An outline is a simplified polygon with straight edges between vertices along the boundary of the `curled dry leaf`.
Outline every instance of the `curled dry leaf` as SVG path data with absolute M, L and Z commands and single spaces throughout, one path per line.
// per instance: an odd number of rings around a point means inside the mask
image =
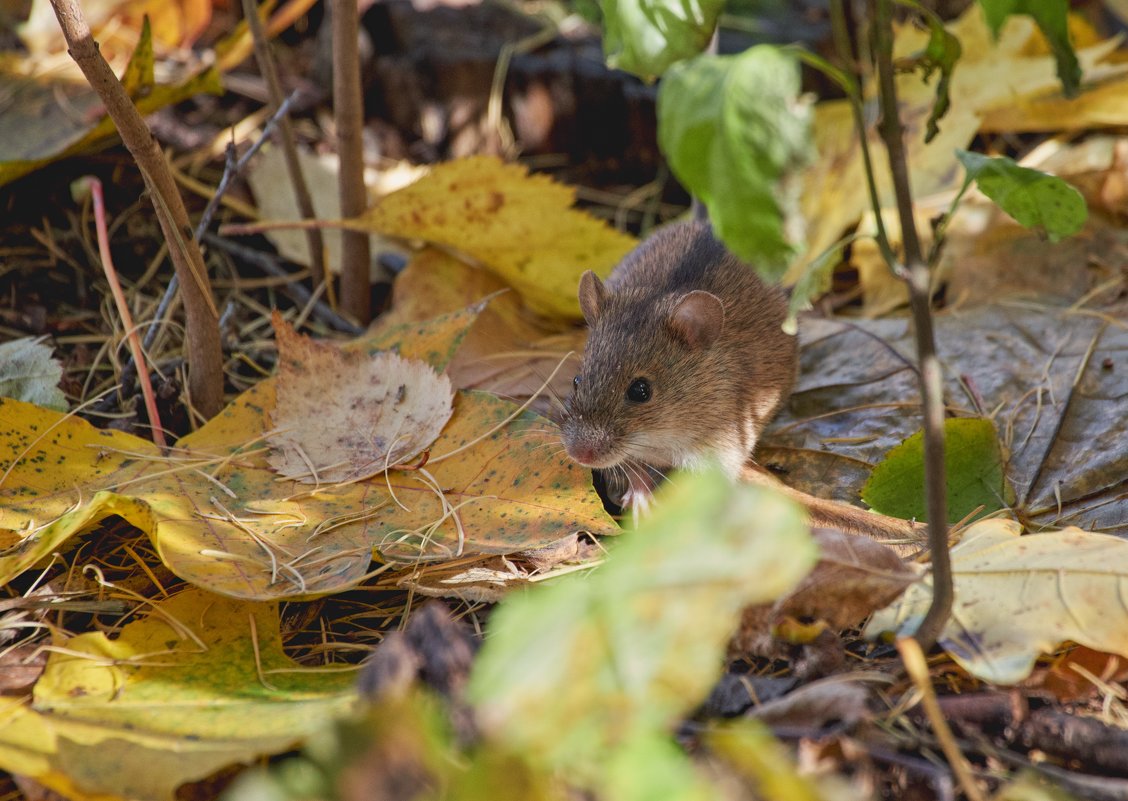
M 275 408 L 270 415 L 274 428 L 266 437 L 273 449 L 269 463 L 280 475 L 305 483 L 339 483 L 365 478 L 410 461 L 427 449 L 437 438 L 453 412 L 453 392 L 449 379 L 421 360 L 403 358 L 391 351 L 368 354 L 356 350 L 344 351 L 332 344 L 316 342 L 299 334 L 274 311 L 273 321 L 280 355 Z
M 804 578 L 794 590 L 774 603 L 752 606 L 744 609 L 739 630 L 730 645 L 730 653 L 741 655 L 769 655 L 775 650 L 770 629 L 784 616 L 813 618 L 825 621 L 831 628 L 839 630 L 859 623 L 875 611 L 888 605 L 918 579 L 918 573 L 889 548 L 872 539 L 829 529 L 815 529 L 814 537 L 820 548 L 820 558 L 814 570 Z

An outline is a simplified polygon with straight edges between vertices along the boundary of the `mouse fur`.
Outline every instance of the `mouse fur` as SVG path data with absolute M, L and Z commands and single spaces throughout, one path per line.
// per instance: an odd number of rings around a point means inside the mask
M 579 298 L 590 331 L 573 393 L 566 401 L 560 432 L 566 450 L 574 460 L 591 468 L 621 468 L 635 487 L 646 466 L 661 470 L 676 467 L 695 469 L 715 460 L 734 479 L 751 455 L 760 434 L 792 390 L 797 368 L 797 339 L 781 330 L 788 306 L 784 292 L 763 282 L 752 269 L 727 251 L 704 222 L 688 221 L 664 226 L 623 259 L 604 284 L 590 270 L 581 280 Z

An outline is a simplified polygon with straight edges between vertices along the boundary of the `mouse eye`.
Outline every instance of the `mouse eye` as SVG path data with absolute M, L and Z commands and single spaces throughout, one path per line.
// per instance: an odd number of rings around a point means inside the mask
M 636 378 L 631 384 L 628 389 L 626 395 L 627 400 L 638 403 L 646 402 L 650 400 L 652 393 L 650 382 L 643 378 Z
M 580 374 L 574 375 L 573 382 L 574 388 L 578 388 L 581 382 Z

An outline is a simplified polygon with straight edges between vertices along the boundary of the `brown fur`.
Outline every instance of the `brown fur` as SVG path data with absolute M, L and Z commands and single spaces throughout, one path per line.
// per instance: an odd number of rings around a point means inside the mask
M 613 467 L 629 459 L 656 467 L 695 466 L 716 457 L 734 477 L 765 426 L 789 394 L 794 382 L 797 362 L 797 341 L 780 329 L 786 313 L 785 294 L 761 281 L 752 269 L 725 251 L 702 222 L 685 222 L 664 227 L 627 256 L 603 285 L 594 275 L 585 275 L 580 287 L 581 306 L 591 328 L 581 367 L 580 382 L 568 402 L 562 425 L 563 443 L 574 458 L 595 467 Z M 637 377 L 649 380 L 653 395 L 647 403 L 631 403 L 625 394 Z

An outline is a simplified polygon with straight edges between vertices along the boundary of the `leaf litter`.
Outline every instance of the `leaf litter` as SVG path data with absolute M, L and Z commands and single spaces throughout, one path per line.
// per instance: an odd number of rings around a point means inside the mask
M 1092 378 L 1086 374 L 1092 364 L 1103 364 L 1110 360 L 1116 361 L 1117 349 L 1107 350 L 1107 341 L 1100 337 L 1090 339 L 1089 357 L 1085 358 L 1085 353 L 1078 354 L 1069 334 L 1074 322 L 1084 316 L 1075 309 L 1066 311 L 1056 310 L 1056 322 L 1046 322 L 1032 327 L 1034 331 L 1018 333 L 1030 337 L 1036 351 L 1040 350 L 1046 369 L 1039 373 L 1045 380 L 1044 384 L 1025 397 L 1026 402 L 1036 405 L 1037 414 L 1031 419 L 1020 414 L 1021 403 L 1016 403 L 1014 408 L 1008 408 L 1009 415 L 1003 415 L 999 410 L 999 404 L 984 403 L 985 410 L 980 410 L 979 404 L 970 399 L 977 394 L 982 395 L 982 376 L 972 376 L 974 380 L 965 384 L 961 381 L 958 387 L 949 386 L 950 394 L 952 400 L 952 407 L 960 413 L 980 413 L 985 411 L 995 416 L 997 421 L 1001 415 L 1005 422 L 1010 420 L 1010 425 L 1001 425 L 1003 436 L 1008 446 L 1016 442 L 1020 444 L 1019 452 L 1033 440 L 1036 429 L 1043 445 L 1043 456 L 1056 449 L 1060 451 L 1058 461 L 1078 461 L 1075 449 L 1084 446 L 1084 440 L 1063 441 L 1058 433 L 1071 429 L 1076 423 L 1062 422 L 1059 416 L 1057 428 L 1047 433 L 1038 427 L 1047 420 L 1054 422 L 1056 413 L 1064 411 L 1060 400 L 1062 391 L 1066 386 L 1058 380 L 1069 372 L 1069 368 L 1076 368 L 1075 376 L 1077 380 L 1069 387 L 1078 387 L 1084 384 L 1083 378 Z M 816 424 L 816 434 L 804 447 L 810 448 L 809 455 L 816 466 L 834 465 L 835 469 L 828 469 L 821 475 L 815 470 L 805 476 L 794 476 L 823 492 L 838 485 L 830 478 L 846 476 L 846 484 L 837 488 L 837 493 L 853 497 L 860 483 L 851 483 L 851 467 L 858 467 L 857 463 L 872 465 L 878 461 L 885 450 L 911 433 L 911 426 L 904 431 L 896 431 L 883 439 L 878 426 L 865 430 L 859 435 L 844 430 L 821 438 Z M 513 567 L 514 563 L 520 563 L 519 557 L 511 560 L 508 555 L 491 557 L 489 562 L 474 562 L 472 557 L 436 564 L 416 563 L 407 574 L 413 576 L 423 576 L 423 580 L 414 585 L 401 574 L 393 574 L 396 581 L 403 581 L 405 586 L 410 586 L 414 589 L 424 587 L 428 578 L 433 579 L 432 592 L 441 593 L 443 584 L 449 581 L 473 583 L 473 579 L 482 579 L 484 587 L 492 583 L 497 593 L 503 589 L 505 576 L 521 573 L 527 576 L 539 569 L 535 564 L 524 567 Z M 265 447 L 264 441 L 249 439 L 250 432 L 265 434 L 270 423 L 264 414 L 231 414 L 227 419 L 211 428 L 202 429 L 195 446 L 204 448 L 207 455 L 228 461 L 224 468 L 232 464 L 262 465 L 262 452 L 255 452 Z M 107 468 L 120 471 L 120 481 L 132 482 L 135 477 L 147 475 L 150 468 L 143 465 L 153 458 L 151 451 L 135 443 L 129 443 L 129 447 L 134 448 L 131 455 L 132 459 L 123 459 L 121 464 L 115 464 L 116 458 L 104 444 L 96 449 L 98 461 L 108 462 Z M 69 505 L 63 510 L 80 517 L 87 516 L 87 522 L 74 523 L 74 532 L 89 530 L 90 517 L 117 509 L 134 514 L 136 520 L 144 516 L 139 505 L 122 496 L 110 497 L 113 493 L 102 496 L 106 508 L 93 511 L 79 503 Z M 1014 469 L 1015 475 L 1028 477 L 1025 486 L 1027 491 L 1035 485 L 1049 482 L 1052 487 L 1052 476 L 1043 479 L 1039 473 L 1052 473 L 1052 467 L 1028 467 L 1029 462 L 1020 459 L 1008 465 L 1008 470 Z M 888 331 L 878 328 L 872 329 L 869 325 L 861 324 L 856 328 L 877 335 L 893 345 L 890 350 L 907 353 L 905 332 Z M 1088 501 L 1093 500 L 1082 491 L 1078 496 L 1075 492 L 1067 492 L 1063 495 L 1058 485 L 1057 491 L 1050 493 L 1049 497 L 1057 501 L 1058 516 L 1078 501 L 1084 503 L 1087 509 L 1092 509 Z M 877 402 L 885 406 L 887 428 L 897 429 L 889 424 L 891 418 L 899 416 L 904 409 L 904 398 L 914 397 L 910 387 L 906 387 L 900 399 L 892 398 Z M 1099 383 L 1086 389 L 1085 396 L 1076 400 L 1071 392 L 1064 410 L 1070 414 L 1077 414 L 1077 405 L 1086 406 L 1095 399 L 1092 395 L 1103 395 L 1105 387 Z M 5 531 L 6 536 L 17 538 L 3 540 L 3 545 L 26 541 L 38 547 L 43 544 L 36 542 L 36 537 L 20 537 L 20 531 L 31 531 L 42 524 L 47 518 L 39 515 L 17 531 Z M 273 400 L 273 390 L 269 386 L 263 393 L 246 397 L 247 406 L 259 406 L 254 412 L 262 413 Z M 907 378 L 899 374 L 904 367 L 896 367 L 897 357 L 892 360 L 893 368 L 887 375 L 881 376 L 882 380 Z M 838 388 L 848 390 L 852 388 L 852 377 L 848 369 L 838 378 L 842 381 Z M 810 614 L 815 615 L 830 614 L 827 604 L 820 607 L 816 604 L 810 607 L 800 607 L 811 609 Z M 41 431 L 55 426 L 56 420 L 48 417 L 35 424 L 42 424 Z M 1103 500 L 1109 500 L 1108 490 L 1099 490 L 1095 500 L 1100 505 Z M 194 467 L 206 473 L 212 472 L 214 465 L 197 463 Z M 1054 525 L 1055 520 L 1046 520 L 1053 516 L 1042 510 L 1042 525 Z M 1113 477 L 1120 466 L 1113 460 L 1107 467 Z M 837 407 L 835 413 L 845 415 L 857 410 L 841 407 Z M 405 325 L 423 322 L 424 316 L 402 321 Z M 251 493 L 259 492 L 258 487 L 247 481 L 246 490 Z M 225 553 L 236 553 L 214 549 L 209 555 L 213 558 Z M 884 388 L 879 379 L 870 388 L 878 389 L 880 395 Z M 46 482 L 44 475 L 50 475 L 50 469 L 43 468 L 38 478 Z M 1033 451 L 1025 451 L 1022 458 L 1031 459 L 1038 454 Z M 71 534 L 64 535 L 57 529 L 54 534 L 64 537 L 55 543 L 63 543 Z M 254 544 L 258 549 L 258 558 L 264 557 L 262 544 Z M 1066 367 L 1061 369 L 1061 376 L 1056 362 L 1060 360 L 1066 362 Z M 974 317 L 969 324 L 963 317 L 965 325 L 972 327 L 979 323 Z M 230 520 L 237 520 L 242 525 L 246 525 L 245 521 L 238 518 L 237 514 L 232 514 Z M 1002 333 L 1003 340 L 1014 335 L 1014 331 Z M 1116 518 L 1110 518 L 1109 527 L 1117 527 Z M 871 353 L 867 353 L 856 360 L 863 363 Z M 241 443 L 239 447 L 225 450 L 233 442 Z M 1047 497 L 1046 492 L 1035 496 L 1045 501 Z M 1009 380 L 1014 377 L 1004 375 L 998 382 Z M 1030 424 L 1024 428 L 1017 427 L 1015 422 Z M 213 497 L 223 502 L 222 491 Z M 492 598 L 487 591 L 477 598 Z M 865 446 L 867 440 L 874 447 L 866 451 Z M 44 547 L 38 554 L 44 555 L 50 551 Z M 78 432 L 67 429 L 73 437 L 78 437 Z M 430 354 L 436 354 L 444 349 L 440 346 Z M 117 445 L 124 451 L 125 443 L 118 441 Z M 1113 386 L 1113 396 L 1105 395 L 1105 401 L 1114 396 L 1116 390 Z M 245 424 L 250 420 L 256 424 L 250 428 Z M 814 422 L 810 420 L 803 420 L 803 426 Z M 225 504 L 228 511 L 240 511 L 231 509 L 229 504 Z M 424 252 L 417 259 L 421 259 L 430 252 Z M 963 364 L 958 359 L 949 363 Z M 1101 417 L 1105 415 L 1089 415 L 1086 420 L 1090 417 Z M 182 467 L 178 467 L 179 472 L 188 472 Z M 61 487 L 54 487 L 59 493 L 63 492 Z M 879 561 L 883 557 L 874 556 L 874 560 Z M 240 493 L 244 491 L 244 487 L 237 487 Z M 214 481 L 210 481 L 213 487 L 218 488 Z M 140 470 L 140 473 L 131 473 L 131 470 Z M 827 332 L 817 332 L 817 337 Z M 1029 393 L 1030 387 L 1022 387 Z M 271 541 L 263 538 L 264 544 Z M 566 541 L 557 539 L 557 544 Z M 785 430 L 786 422 L 780 427 Z M 231 484 L 227 484 L 229 489 L 234 488 Z M 386 578 L 383 574 L 376 579 Z M 513 363 L 518 365 L 518 360 L 514 359 Z M 995 399 L 1003 393 L 996 393 Z M 271 495 L 264 495 L 270 501 Z M 229 542 L 235 542 L 233 535 Z M 448 570 L 442 574 L 439 569 Z M 83 500 L 79 494 L 77 501 Z M 458 307 L 465 306 L 465 301 Z M 456 311 L 452 308 L 443 310 Z M 319 487 L 315 494 L 321 492 Z

